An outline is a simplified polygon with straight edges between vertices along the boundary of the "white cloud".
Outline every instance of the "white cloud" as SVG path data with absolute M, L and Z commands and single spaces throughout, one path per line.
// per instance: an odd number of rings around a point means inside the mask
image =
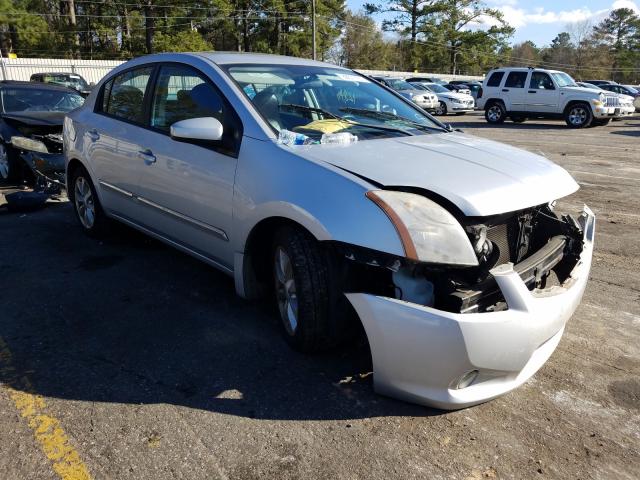
M 566 23 L 578 22 L 597 17 L 602 17 L 611 10 L 621 8 L 629 8 L 640 14 L 640 8 L 635 0 L 615 0 L 609 9 L 593 10 L 587 7 L 570 10 L 562 10 L 558 11 L 548 10 L 542 7 L 526 9 L 518 6 L 517 0 L 500 0 L 499 6 L 496 7 L 503 13 L 505 21 L 510 25 L 516 28 L 520 28 L 528 25 L 543 24 Z M 490 25 L 492 21 L 484 19 L 483 23 Z M 491 0 L 491 3 L 498 5 L 498 0 Z
M 612 5 L 611 9 L 616 10 L 614 9 L 627 8 L 633 10 L 635 13 L 640 15 L 640 6 L 635 2 L 631 0 L 616 0 Z

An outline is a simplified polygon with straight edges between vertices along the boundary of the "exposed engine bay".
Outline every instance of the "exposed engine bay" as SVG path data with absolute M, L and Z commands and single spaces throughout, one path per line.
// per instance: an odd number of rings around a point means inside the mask
M 364 292 L 398 299 L 456 313 L 470 313 L 502 310 L 508 308 L 491 272 L 493 268 L 510 262 L 530 290 L 547 288 L 563 284 L 578 261 L 582 246 L 582 234 L 578 222 L 572 216 L 555 214 L 551 205 L 545 204 L 533 208 L 489 217 L 464 217 L 459 219 L 469 238 L 478 258 L 479 266 L 465 267 L 420 263 L 336 242 L 335 249 L 347 260 L 343 276 L 345 292 Z

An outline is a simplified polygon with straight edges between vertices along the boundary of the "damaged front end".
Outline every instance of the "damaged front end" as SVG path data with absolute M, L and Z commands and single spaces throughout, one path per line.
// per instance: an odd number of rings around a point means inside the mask
M 14 149 L 19 152 L 19 157 L 32 175 L 37 185 L 55 184 L 63 187 L 65 182 L 65 166 L 63 152 L 62 124 L 47 122 L 40 123 L 36 121 L 26 122 L 23 118 L 19 121 L 11 118 L 5 118 L 5 122 L 10 123 L 19 133 L 10 137 L 10 142 Z
M 373 359 L 375 388 L 378 392 L 410 401 L 449 409 L 465 407 L 486 401 L 517 387 L 537 371 L 552 353 L 559 341 L 566 323 L 579 303 L 587 281 L 592 255 L 595 221 L 593 214 L 586 206 L 580 218 L 556 214 L 552 206 L 547 204 L 520 211 L 488 217 L 458 217 L 477 258 L 477 265 L 448 265 L 394 257 L 345 245 L 337 245 L 338 250 L 350 264 L 351 277 L 345 290 L 366 331 Z

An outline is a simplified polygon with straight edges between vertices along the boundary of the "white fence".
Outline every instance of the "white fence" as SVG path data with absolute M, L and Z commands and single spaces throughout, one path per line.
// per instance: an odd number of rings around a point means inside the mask
M 112 69 L 121 64 L 123 61 L 101 60 L 46 59 L 28 58 L 18 58 L 12 59 L 0 58 L 0 80 L 20 80 L 29 81 L 32 74 L 50 72 L 67 72 L 79 74 L 88 82 L 97 82 Z M 390 75 L 404 77 L 417 76 L 436 77 L 448 81 L 459 79 L 472 80 L 482 80 L 483 77 L 477 76 L 441 74 L 422 72 L 407 72 L 371 70 L 358 70 L 359 72 L 370 75 Z
M 62 72 L 75 73 L 80 75 L 88 82 L 97 82 L 105 75 L 114 68 L 124 62 L 121 61 L 101 60 L 50 59 L 23 58 L 2 58 L 0 61 L 0 80 L 18 80 L 29 81 L 32 74 L 50 72 Z

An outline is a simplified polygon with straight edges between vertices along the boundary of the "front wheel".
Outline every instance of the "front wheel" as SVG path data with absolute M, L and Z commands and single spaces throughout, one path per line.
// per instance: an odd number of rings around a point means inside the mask
M 568 107 L 565 112 L 565 121 L 568 126 L 572 128 L 584 128 L 589 126 L 593 120 L 593 115 L 590 106 L 585 103 L 577 103 Z
M 69 198 L 73 205 L 78 220 L 84 231 L 89 235 L 95 237 L 101 237 L 108 231 L 108 220 L 102 208 L 94 186 L 86 169 L 79 165 L 73 172 L 71 176 L 68 192 Z
M 447 108 L 446 104 L 444 102 L 440 101 L 438 106 L 436 108 L 436 112 L 435 110 L 436 115 L 446 115 L 448 111 Z
M 21 170 L 18 161 L 17 152 L 7 145 L 0 141 L 0 179 L 10 182 L 13 182 L 21 180 Z
M 506 111 L 503 105 L 499 101 L 491 104 L 486 108 L 485 113 L 485 118 L 488 123 L 493 124 L 501 124 L 505 121 L 506 115 Z
M 286 341 L 297 351 L 310 352 L 322 350 L 334 345 L 338 340 L 331 327 L 332 298 L 335 299 L 330 274 L 329 260 L 326 253 L 309 233 L 293 226 L 284 226 L 275 234 L 272 251 L 272 265 L 275 295 Z

